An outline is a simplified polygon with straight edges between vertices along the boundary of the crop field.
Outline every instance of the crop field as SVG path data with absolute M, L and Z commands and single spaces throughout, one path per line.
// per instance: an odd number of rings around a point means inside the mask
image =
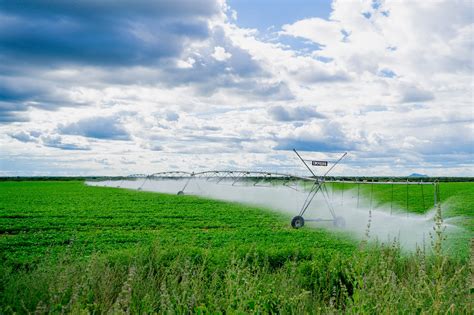
M 328 185 L 341 194 L 341 190 L 352 190 L 357 192 L 358 189 L 362 195 L 370 197 L 372 195 L 374 208 L 385 203 L 389 205 L 393 202 L 398 208 L 408 212 L 419 213 L 424 213 L 434 206 L 434 185 L 393 185 L 389 184 L 385 185 L 363 185 L 340 183 L 332 183 Z M 445 215 L 450 216 L 468 215 L 472 214 L 471 208 L 474 203 L 474 182 L 439 182 L 440 190 L 440 201 L 444 203 Z M 471 229 L 474 222 L 470 221 Z
M 80 181 L 0 182 L 0 314 L 36 312 L 40 313 L 81 312 L 104 313 L 320 313 L 336 312 L 361 313 L 385 312 L 418 313 L 472 313 L 473 308 L 468 244 L 473 232 L 474 183 L 440 183 L 444 218 L 456 217 L 455 223 L 464 229 L 464 236 L 455 241 L 464 242 L 459 253 L 447 254 L 441 249 L 445 244 L 443 231 L 436 225 L 428 248 L 414 252 L 404 252 L 396 243 L 383 245 L 377 243 L 357 240 L 342 232 L 314 228 L 292 229 L 289 225 L 289 216 L 261 208 L 191 196 L 179 196 L 115 188 L 91 187 Z M 334 184 L 333 190 L 335 195 L 356 189 L 366 197 L 371 196 L 374 206 L 394 201 L 402 210 L 406 200 L 406 186 L 393 191 L 384 186 L 362 187 Z M 427 185 L 420 200 L 414 186 L 409 188 L 408 212 L 425 213 L 433 203 L 433 188 Z
M 372 201 L 372 208 L 376 208 L 384 205 L 389 209 L 392 204 L 394 211 L 424 214 L 433 207 L 434 201 L 434 185 L 364 185 L 350 184 L 332 183 L 331 186 L 336 194 L 342 195 L 349 190 L 355 193 L 359 190 L 360 194 L 365 196 L 365 203 Z M 442 204 L 442 214 L 444 219 L 455 218 L 455 224 L 461 226 L 472 233 L 474 230 L 474 182 L 439 182 L 440 197 L 439 197 Z

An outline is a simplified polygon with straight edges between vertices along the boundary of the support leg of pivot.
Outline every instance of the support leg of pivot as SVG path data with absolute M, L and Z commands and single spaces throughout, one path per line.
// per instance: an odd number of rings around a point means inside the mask
M 337 216 L 333 221 L 333 225 L 336 227 L 340 228 L 344 228 L 346 224 L 345 219 L 343 217 L 339 216 Z
M 186 182 L 183 188 L 181 189 L 183 190 L 178 191 L 177 195 L 183 195 L 184 193 L 184 191 L 190 182 L 193 177 L 192 175 Z

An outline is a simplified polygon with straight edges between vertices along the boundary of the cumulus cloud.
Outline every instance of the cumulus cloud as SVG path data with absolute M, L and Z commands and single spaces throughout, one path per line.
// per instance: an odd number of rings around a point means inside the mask
M 74 135 L 92 138 L 108 140 L 130 140 L 130 135 L 126 129 L 121 124 L 118 118 L 113 116 L 108 117 L 94 117 L 82 119 L 76 122 L 68 124 L 60 124 L 58 129 L 61 134 L 68 135 Z
M 231 94 L 244 93 L 256 98 L 288 99 L 293 97 L 287 84 L 271 77 L 247 50 L 243 49 L 226 34 L 223 26 L 225 5 L 220 1 L 214 0 L 184 1 L 119 1 L 98 3 L 86 0 L 75 2 L 74 9 L 60 1 L 11 3 L 2 4 L 0 31 L 0 69 L 2 73 L 0 88 L 0 123 L 24 122 L 30 119 L 29 113 L 36 109 L 57 110 L 64 107 L 90 106 L 101 106 L 101 101 L 110 102 L 110 95 L 103 91 L 115 85 L 140 86 L 160 85 L 170 88 L 181 86 L 192 86 L 197 94 L 211 96 L 224 90 Z
M 7 2 L 1 4 L 0 19 L 0 72 L 2 72 L 0 88 L 0 123 L 22 122 L 29 119 L 28 111 L 35 108 L 50 110 L 56 110 L 61 107 L 82 105 L 81 95 L 74 95 L 74 89 L 78 89 L 82 86 L 96 86 L 120 80 L 130 82 L 144 81 L 141 77 L 134 76 L 132 71 L 124 75 L 117 75 L 117 70 L 125 68 L 146 67 L 166 68 L 169 64 L 192 66 L 193 62 L 191 57 L 182 62 L 181 57 L 192 43 L 205 41 L 210 35 L 209 21 L 221 14 L 222 4 L 215 0 L 179 1 L 149 1 L 145 0 L 133 1 L 126 0 L 98 2 L 86 0 L 75 1 L 74 6 L 57 0 L 45 2 L 25 1 L 21 3 Z M 155 82 L 161 79 L 159 74 Z
M 404 86 L 402 87 L 401 88 L 401 101 L 402 103 L 423 102 L 430 101 L 434 99 L 434 95 L 431 91 L 424 90 L 415 86 Z
M 282 26 L 282 30 L 280 34 L 284 35 L 288 35 L 305 38 L 322 45 L 327 45 L 335 42 L 342 41 L 344 37 L 343 29 L 340 23 L 319 18 L 310 18 L 298 21 L 292 24 L 286 24 Z
M 27 143 L 30 142 L 36 142 L 38 136 L 33 133 L 28 133 L 24 131 L 20 131 L 18 132 L 9 134 L 10 137 L 15 139 L 21 142 Z
M 170 87 L 173 87 L 191 84 L 196 87 L 198 93 L 205 95 L 212 95 L 226 89 L 229 94 L 236 90 L 236 93 L 244 93 L 257 97 L 261 96 L 278 98 L 285 94 L 291 94 L 282 90 L 285 88 L 284 83 L 270 79 L 270 75 L 252 56 L 247 50 L 243 49 L 228 37 L 220 24 L 212 28 L 209 37 L 205 43 L 188 52 L 185 56 L 187 62 L 179 61 L 180 66 L 177 68 L 172 65 L 165 65 L 160 68 L 162 74 L 159 78 L 160 83 Z
M 473 129 L 474 120 L 470 120 L 470 125 L 455 123 L 448 123 L 446 127 L 442 129 L 438 128 L 434 128 L 424 127 L 422 135 L 415 135 L 405 138 L 404 145 L 413 150 L 414 149 L 421 154 L 430 156 L 447 154 L 456 155 L 474 155 L 474 127 Z
M 299 106 L 292 108 L 286 108 L 282 106 L 272 106 L 268 111 L 271 117 L 276 121 L 286 122 L 295 121 L 300 121 L 309 120 L 315 118 L 325 118 L 325 116 L 320 113 L 316 111 L 315 107 L 309 106 Z
M 42 137 L 42 144 L 47 147 L 57 148 L 63 150 L 70 150 L 87 151 L 92 149 L 89 146 L 65 141 L 61 136 L 55 135 L 48 135 Z
M 225 51 L 226 50 L 222 47 L 215 47 L 214 52 L 212 55 L 212 57 L 218 61 L 225 61 L 232 57 L 232 54 L 229 53 Z
M 416 74 L 424 74 L 436 72 L 449 72 L 455 69 L 459 71 L 472 71 L 472 65 L 467 50 L 472 51 L 472 40 L 467 40 L 468 33 L 472 35 L 472 15 L 468 14 L 473 9 L 469 2 L 460 1 L 455 4 L 449 1 L 445 1 L 426 3 L 415 3 L 403 1 L 380 1 L 375 5 L 370 1 L 333 1 L 333 10 L 329 19 L 311 18 L 298 21 L 283 26 L 282 34 L 289 36 L 304 38 L 324 46 L 314 54 L 333 58 L 336 62 L 343 62 L 348 69 L 361 73 L 365 71 L 375 72 L 391 62 L 393 67 L 392 72 L 410 77 Z M 456 21 L 456 23 L 444 23 L 439 21 Z
M 74 2 L 74 6 L 62 1 L 37 2 L 39 1 L 7 2 L 2 4 L 2 26 L 0 30 L 0 48 L 2 52 L 2 60 L 9 58 L 20 58 L 30 64 L 41 64 L 45 62 L 49 64 L 78 63 L 110 65 L 150 64 L 166 58 L 179 56 L 185 45 L 187 39 L 202 39 L 208 37 L 209 29 L 206 20 L 219 13 L 219 4 L 214 0 L 183 1 L 144 1 L 109 1 L 101 2 L 82 0 Z
M 25 101 L 43 94 L 43 91 L 37 88 L 31 88 L 27 85 L 22 86 L 20 82 L 16 82 L 13 80 L 8 80 L 0 76 L 0 123 L 6 123 L 27 121 L 28 119 L 26 113 L 28 106 Z
M 4 106 L 2 111 L 2 109 L 1 102 L 0 104 L 0 124 L 5 123 L 3 124 L 7 124 L 17 122 L 25 122 L 29 120 L 27 116 L 22 111 L 12 110 L 6 110 Z
M 166 120 L 169 121 L 178 121 L 180 116 L 179 115 L 178 113 L 174 112 L 167 112 L 166 115 Z
M 314 139 L 312 140 L 306 140 L 298 138 L 284 138 L 277 141 L 278 144 L 273 148 L 276 150 L 290 150 L 295 149 L 301 151 L 324 152 L 334 152 L 349 151 L 354 149 L 354 145 L 348 145 L 341 143 L 335 143 L 328 141 Z
M 324 121 L 320 123 L 313 123 L 299 127 L 285 135 L 277 136 L 275 140 L 277 144 L 274 148 L 276 150 L 290 150 L 295 149 L 303 151 L 328 152 L 335 152 L 355 150 L 358 149 L 359 140 L 351 139 L 344 132 L 340 124 L 334 121 Z

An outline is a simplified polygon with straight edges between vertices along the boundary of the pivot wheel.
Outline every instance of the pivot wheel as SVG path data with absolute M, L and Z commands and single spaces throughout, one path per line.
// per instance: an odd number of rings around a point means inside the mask
M 176 194 L 179 195 L 184 195 L 184 192 L 182 191 L 180 191 Z
M 345 219 L 343 217 L 339 216 L 334 219 L 333 224 L 334 226 L 340 228 L 344 228 L 346 225 Z
M 304 226 L 304 220 L 302 216 L 296 216 L 292 219 L 291 224 L 291 226 L 296 229 L 300 228 Z

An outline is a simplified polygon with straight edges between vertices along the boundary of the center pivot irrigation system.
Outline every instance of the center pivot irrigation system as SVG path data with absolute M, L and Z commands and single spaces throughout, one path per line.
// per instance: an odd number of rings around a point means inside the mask
M 301 186 L 298 186 L 298 182 L 312 182 L 310 189 L 306 190 L 307 196 L 298 213 L 291 221 L 291 226 L 296 229 L 303 227 L 306 222 L 332 222 L 335 227 L 345 227 L 345 221 L 343 217 L 336 214 L 336 210 L 333 204 L 327 187 L 327 183 L 340 183 L 357 184 L 357 207 L 359 204 L 360 184 L 372 185 L 379 184 L 391 185 L 392 189 L 392 198 L 390 207 L 392 210 L 394 185 L 407 185 L 406 193 L 407 211 L 408 209 L 408 185 L 420 185 L 424 209 L 425 207 L 425 198 L 423 189 L 423 185 L 434 185 L 434 207 L 439 200 L 439 185 L 437 181 L 431 182 L 415 181 L 368 181 L 338 180 L 328 177 L 329 173 L 347 156 L 347 152 L 343 153 L 334 161 L 327 161 L 303 159 L 297 151 L 293 149 L 298 158 L 304 165 L 311 175 L 307 177 L 275 172 L 253 171 L 217 170 L 198 172 L 191 172 L 173 171 L 153 173 L 149 175 L 143 174 L 133 174 L 124 178 L 117 187 L 121 186 L 123 181 L 129 179 L 144 179 L 138 189 L 140 191 L 148 180 L 185 180 L 184 186 L 176 194 L 183 195 L 190 182 L 197 179 L 201 179 L 219 184 L 235 186 L 258 187 L 268 187 L 273 181 L 278 180 L 284 186 L 290 189 L 300 191 Z M 314 199 L 318 193 L 322 195 L 331 216 L 329 219 L 318 218 L 305 218 L 304 216 Z M 309 165 L 316 167 L 328 167 L 327 171 L 318 177 Z M 372 199 L 372 190 L 370 198 Z

